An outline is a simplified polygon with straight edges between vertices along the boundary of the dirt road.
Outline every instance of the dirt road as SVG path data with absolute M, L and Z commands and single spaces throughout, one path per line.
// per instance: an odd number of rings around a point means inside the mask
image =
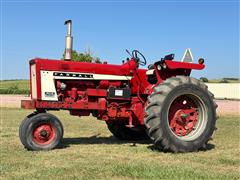
M 218 105 L 217 111 L 219 115 L 224 114 L 236 114 L 240 115 L 240 101 L 224 100 L 216 100 L 216 102 Z M 30 97 L 25 95 L 0 95 L 0 107 L 14 107 L 19 108 L 21 104 L 21 100 L 26 100 L 30 99 Z

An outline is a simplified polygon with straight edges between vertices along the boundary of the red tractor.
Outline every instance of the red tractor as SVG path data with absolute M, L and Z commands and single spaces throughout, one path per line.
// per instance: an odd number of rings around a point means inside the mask
M 216 117 L 216 108 L 217 106 L 213 100 L 213 94 L 209 92 L 205 84 L 194 78 L 190 77 L 190 74 L 193 69 L 200 70 L 205 67 L 203 59 L 199 59 L 198 65 L 195 63 L 174 61 L 174 55 L 170 54 L 144 69 L 138 67 L 146 65 L 146 59 L 139 51 L 133 50 L 131 54 L 127 51 L 130 57 L 125 60 L 122 65 L 102 64 L 71 61 L 72 44 L 71 29 L 71 22 L 70 20 L 65 22 L 68 24 L 68 33 L 66 40 L 65 60 L 52 60 L 35 58 L 30 61 L 30 76 L 31 100 L 26 100 L 22 101 L 22 108 L 29 109 L 36 109 L 36 111 L 25 118 L 20 126 L 19 133 L 20 139 L 25 148 L 29 150 L 49 150 L 58 146 L 63 137 L 63 127 L 58 118 L 51 114 L 47 113 L 48 110 L 68 110 L 70 115 L 79 116 L 93 116 L 106 122 L 108 128 L 115 137 L 119 139 L 140 139 L 148 137 L 153 141 L 155 147 L 160 150 L 175 152 L 193 152 L 206 147 L 207 143 L 210 139 L 215 129 Z

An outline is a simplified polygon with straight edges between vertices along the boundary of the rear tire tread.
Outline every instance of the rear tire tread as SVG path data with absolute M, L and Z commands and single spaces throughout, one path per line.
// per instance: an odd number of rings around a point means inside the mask
M 189 152 L 196 151 L 203 147 L 206 147 L 207 142 L 211 139 L 212 135 L 212 132 L 210 138 L 207 138 L 205 142 L 202 145 L 202 147 L 198 147 L 192 146 L 187 149 L 183 149 L 182 147 L 177 147 L 173 142 L 168 140 L 168 136 L 164 135 L 164 133 L 161 127 L 162 122 L 160 119 L 160 114 L 162 110 L 163 103 L 165 99 L 171 90 L 180 85 L 187 84 L 192 84 L 197 86 L 206 91 L 209 97 L 212 101 L 214 97 L 212 93 L 208 91 L 208 89 L 206 85 L 198 80 L 190 77 L 182 76 L 178 76 L 167 79 L 166 81 L 159 85 L 154 88 L 154 92 L 148 97 L 148 104 L 145 110 L 146 113 L 144 121 L 145 121 L 146 129 L 147 133 L 149 136 L 154 142 L 155 147 L 160 150 L 166 151 L 177 152 Z M 216 112 L 217 105 L 213 100 L 213 104 Z M 161 99 L 161 101 L 158 100 Z M 215 123 L 214 126 L 215 128 Z

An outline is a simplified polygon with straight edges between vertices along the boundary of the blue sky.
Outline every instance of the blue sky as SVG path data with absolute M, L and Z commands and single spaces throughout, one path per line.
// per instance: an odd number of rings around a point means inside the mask
M 50 58 L 57 59 L 61 58 L 64 48 L 66 28 L 63 24 L 66 19 L 73 19 L 74 49 L 82 52 L 89 48 L 91 49 L 94 55 L 98 56 L 109 63 L 120 64 L 127 56 L 124 49 L 138 49 L 144 54 L 150 64 L 169 53 L 175 53 L 176 59 L 180 60 L 186 48 L 191 48 L 195 61 L 200 57 L 205 58 L 206 69 L 202 71 L 194 71 L 191 76 L 198 77 L 204 76 L 210 78 L 233 77 L 239 77 L 239 1 L 233 1 L 170 1 L 77 1 L 13 1 L 9 0 L 1 2 L 1 79 L 27 79 L 29 75 L 28 61 L 35 57 Z

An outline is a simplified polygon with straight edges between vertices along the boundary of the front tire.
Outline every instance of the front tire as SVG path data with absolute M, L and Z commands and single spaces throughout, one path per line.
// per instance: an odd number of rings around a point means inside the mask
M 63 127 L 61 123 L 57 117 L 51 114 L 47 113 L 33 113 L 25 118 L 22 122 L 19 129 L 19 136 L 22 143 L 25 148 L 29 150 L 39 151 L 40 150 L 50 150 L 56 148 L 59 144 L 62 139 L 63 135 Z
M 216 108 L 217 106 L 213 100 L 213 94 L 207 90 L 207 86 L 198 80 L 190 77 L 182 76 L 176 76 L 168 79 L 163 83 L 155 87 L 153 92 L 148 99 L 148 104 L 145 110 L 145 125 L 149 136 L 154 142 L 155 147 L 160 150 L 175 152 L 193 152 L 206 147 L 207 142 L 210 140 L 215 129 L 216 117 Z

